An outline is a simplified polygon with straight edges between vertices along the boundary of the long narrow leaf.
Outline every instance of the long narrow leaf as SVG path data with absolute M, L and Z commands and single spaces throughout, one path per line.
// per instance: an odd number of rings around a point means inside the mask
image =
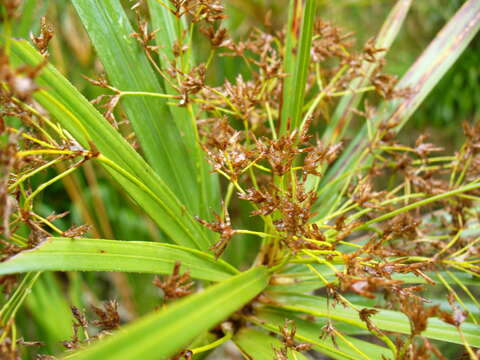
M 113 86 L 122 91 L 131 91 L 157 93 L 164 93 L 148 60 L 136 39 L 131 36 L 134 31 L 119 1 L 115 0 L 100 0 L 86 1 L 72 0 L 75 7 L 90 37 L 100 59 Z M 144 96 L 126 96 L 122 101 L 128 117 L 131 122 L 148 161 L 165 182 L 190 209 L 198 213 L 198 193 L 190 190 L 195 187 L 195 178 L 193 168 L 186 148 L 179 131 L 173 121 L 164 99 Z
M 218 210 L 220 202 L 220 190 L 218 178 L 218 174 L 212 171 L 199 144 L 198 133 L 195 120 L 199 111 L 198 107 L 192 104 L 188 104 L 187 107 L 170 107 L 170 111 L 177 126 L 184 138 L 184 141 L 188 149 L 194 164 L 196 175 L 194 178 L 197 182 L 200 199 L 200 204 L 199 215 L 206 219 L 211 218 L 211 213 L 212 209 Z M 195 65 L 193 55 L 191 51 L 184 52 L 179 58 L 175 59 L 173 52 L 176 42 L 180 42 L 178 34 L 188 34 L 185 18 L 178 19 L 162 4 L 155 0 L 148 0 L 148 4 L 153 31 L 157 31 L 155 38 L 156 43 L 160 48 L 159 61 L 162 69 L 167 69 L 171 67 L 171 62 L 176 60 L 177 66 L 180 66 L 182 71 L 186 73 Z M 167 81 L 164 85 L 167 93 L 178 95 L 178 91 L 171 86 Z
M 24 251 L 0 263 L 0 274 L 9 274 L 33 271 L 104 271 L 131 272 L 161 274 L 171 273 L 175 261 L 181 262 L 182 271 L 189 271 L 193 278 L 211 281 L 222 281 L 239 272 L 222 260 L 217 260 L 211 255 L 195 250 L 174 245 L 149 242 L 94 239 L 50 238 L 33 249 Z
M 295 52 L 294 50 L 297 46 L 299 34 L 299 28 L 301 20 L 301 2 L 297 0 L 289 0 L 287 30 L 285 36 L 285 47 L 283 65 L 283 70 L 288 76 L 283 80 L 282 87 L 283 87 L 282 102 L 281 106 L 282 110 L 280 128 L 281 131 L 285 131 L 286 129 L 288 119 L 287 114 L 291 106 L 291 92 L 294 86 L 295 58 Z
M 30 295 L 26 299 L 26 305 L 41 330 L 41 336 L 40 340 L 47 343 L 48 348 L 52 351 L 59 352 L 63 348 L 61 342 L 67 339 L 69 334 L 72 330 L 70 305 L 64 295 L 59 283 L 52 273 L 42 273 L 41 277 L 34 285 Z
M 7 302 L 4 304 L 0 310 L 0 323 L 2 326 L 6 324 L 13 318 L 20 307 L 30 292 L 33 286 L 41 273 L 39 272 L 32 272 L 26 274 L 21 281 L 13 293 L 9 298 Z
M 181 350 L 186 346 L 197 336 L 214 326 L 247 303 L 261 292 L 268 285 L 269 271 L 263 267 L 257 267 L 211 287 L 174 304 L 162 311 L 149 315 L 134 323 L 126 326 L 109 337 L 84 350 L 67 357 L 73 359 L 110 359 L 121 360 L 126 359 L 160 360 L 167 359 Z
M 284 133 L 289 123 L 291 128 L 296 128 L 300 121 L 301 111 L 302 107 L 308 69 L 308 65 L 310 60 L 310 51 L 312 40 L 314 22 L 317 0 L 306 0 L 303 8 L 303 12 L 301 20 L 301 26 L 299 29 L 298 5 L 301 1 L 293 0 L 291 3 L 290 20 L 289 24 L 286 54 L 284 67 L 287 73 L 290 78 L 284 83 L 283 94 L 283 98 L 280 133 Z M 297 44 L 296 39 L 298 30 L 300 30 L 300 36 Z

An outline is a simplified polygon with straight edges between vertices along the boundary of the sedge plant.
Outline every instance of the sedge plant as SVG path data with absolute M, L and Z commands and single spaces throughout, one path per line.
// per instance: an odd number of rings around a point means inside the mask
M 101 96 L 87 100 L 49 60 L 49 42 L 54 32 L 45 20 L 31 41 L 15 38 L 16 25 L 31 17 L 32 2 L 5 1 L 2 7 L 2 31 L 0 61 L 1 208 L 1 281 L 5 293 L 0 313 L 0 352 L 3 358 L 78 359 L 201 359 L 228 348 L 232 358 L 277 359 L 331 358 L 336 359 L 446 359 L 456 355 L 477 360 L 480 346 L 479 277 L 480 124 L 476 121 L 463 123 L 465 143 L 451 155 L 422 135 L 403 144 L 395 137 L 480 29 L 480 1 L 467 0 L 399 80 L 384 72 L 385 56 L 401 28 L 412 0 L 398 0 L 377 35 L 361 47 L 355 45 L 352 34 L 317 16 L 317 0 L 290 1 L 284 29 L 274 32 L 267 20 L 263 29 L 253 29 L 245 39 L 232 39 L 223 3 L 217 0 L 146 0 L 124 7 L 118 0 L 71 1 L 101 62 L 102 77 L 82 79 L 96 87 Z M 149 238 L 122 239 L 122 233 L 108 223 L 109 204 L 93 193 L 98 220 L 83 210 L 84 225 L 67 224 L 67 213 L 43 213 L 40 204 L 49 202 L 48 190 L 62 182 L 74 201 L 85 202 L 76 192 L 79 171 L 83 171 L 89 187 L 98 190 L 96 177 L 102 174 L 123 194 L 139 220 L 148 216 Z M 152 297 L 157 305 L 148 314 L 139 314 L 130 294 L 136 281 L 147 278 L 151 291 L 136 298 Z M 102 306 L 96 294 L 104 294 L 105 281 L 116 289 Z M 224 63 L 235 67 L 237 73 L 226 78 L 216 72 Z M 29 313 L 41 331 L 33 332 Z

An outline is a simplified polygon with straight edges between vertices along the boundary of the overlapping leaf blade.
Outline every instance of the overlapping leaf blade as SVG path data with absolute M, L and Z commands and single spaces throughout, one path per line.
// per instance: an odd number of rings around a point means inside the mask
M 197 182 L 200 199 L 200 204 L 199 215 L 206 219 L 210 218 L 212 209 L 218 210 L 220 202 L 220 190 L 218 178 L 218 174 L 211 171 L 211 168 L 206 160 L 204 152 L 200 147 L 195 118 L 198 118 L 199 110 L 194 104 L 189 104 L 185 107 L 170 107 L 170 111 L 176 124 L 182 135 L 195 169 L 195 181 Z M 159 64 L 162 69 L 169 69 L 173 61 L 180 67 L 182 72 L 186 73 L 195 66 L 194 58 L 191 47 L 176 59 L 173 50 L 181 41 L 189 42 L 191 34 L 185 39 L 179 38 L 179 33 L 184 35 L 189 34 L 185 18 L 180 19 L 174 16 L 169 9 L 165 8 L 167 3 L 162 4 L 155 0 L 148 0 L 148 4 L 153 31 L 156 31 L 155 41 L 157 45 L 161 49 L 159 55 Z M 178 91 L 168 82 L 164 81 L 164 86 L 168 94 L 172 94 L 179 95 Z
M 284 63 L 284 69 L 288 77 L 284 80 L 283 89 L 283 100 L 281 113 L 280 134 L 284 134 L 288 126 L 293 129 L 297 127 L 300 123 L 300 119 L 307 77 L 308 67 L 310 59 L 310 50 L 313 34 L 313 30 L 317 1 L 313 0 L 307 0 L 303 3 L 295 0 L 291 0 L 290 5 L 289 22 L 287 32 L 287 38 Z M 300 9 L 302 13 L 300 17 Z
M 60 352 L 63 348 L 61 342 L 69 338 L 65 335 L 70 333 L 72 328 L 71 319 L 71 311 L 69 302 L 65 297 L 59 281 L 52 273 L 42 273 L 40 277 L 31 290 L 31 293 L 26 297 L 25 302 L 31 315 L 36 321 L 41 331 L 41 336 L 39 340 L 45 342 L 51 351 Z
M 191 277 L 211 281 L 222 281 L 236 274 L 237 270 L 222 260 L 216 260 L 212 255 L 199 251 L 175 245 L 149 242 L 94 239 L 50 238 L 33 249 L 24 251 L 0 263 L 0 274 L 9 274 L 33 271 L 109 271 L 160 274 L 170 274 L 176 261 L 180 261 L 182 271 L 189 271 Z

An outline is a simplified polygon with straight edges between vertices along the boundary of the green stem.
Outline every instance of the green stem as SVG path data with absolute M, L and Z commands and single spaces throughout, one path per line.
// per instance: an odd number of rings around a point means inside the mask
M 228 341 L 232 338 L 234 332 L 230 331 L 229 331 L 221 338 L 209 344 L 199 347 L 193 349 L 190 351 L 194 354 L 196 354 L 208 351 L 213 349 L 219 346 Z

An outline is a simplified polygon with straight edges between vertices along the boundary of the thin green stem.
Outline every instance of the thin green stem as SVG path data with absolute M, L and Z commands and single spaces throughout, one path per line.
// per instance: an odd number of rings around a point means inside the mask
M 232 338 L 234 332 L 230 331 L 224 335 L 224 336 L 217 340 L 209 344 L 199 347 L 192 349 L 191 351 L 194 355 L 214 349 L 219 346 L 228 341 Z

